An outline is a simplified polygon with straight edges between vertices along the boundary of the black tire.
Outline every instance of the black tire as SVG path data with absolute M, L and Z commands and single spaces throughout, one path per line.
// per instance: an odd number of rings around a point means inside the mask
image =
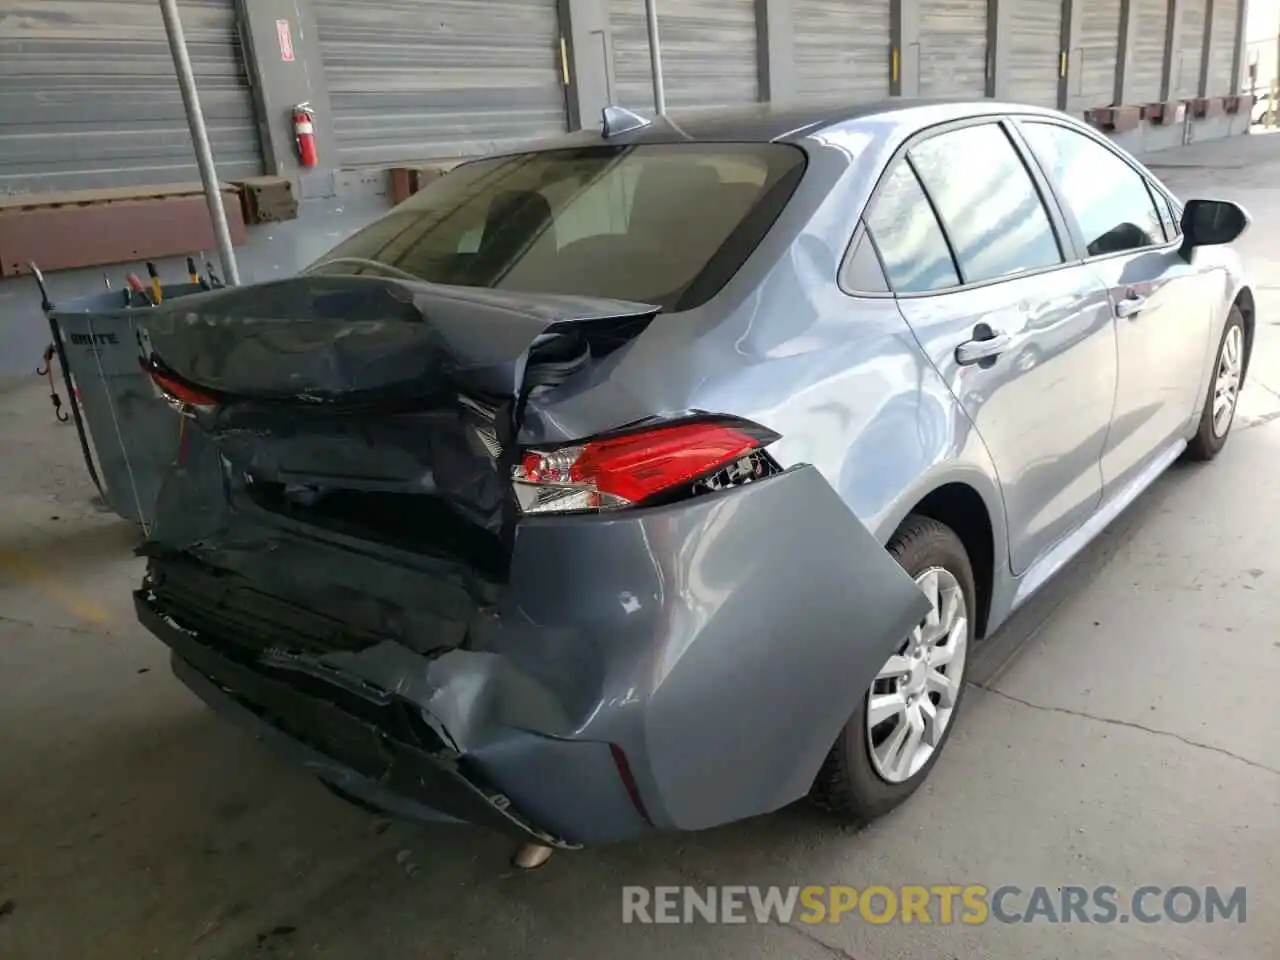
M 1244 362 L 1247 358 L 1247 338 L 1245 334 L 1243 316 L 1234 304 L 1231 308 L 1218 345 L 1201 417 L 1195 434 L 1190 441 L 1185 452 L 1185 459 L 1196 462 L 1206 462 L 1215 458 L 1225 445 L 1230 434 L 1235 414 L 1234 406 L 1225 430 L 1220 436 L 1214 432 L 1213 411 L 1218 370 L 1222 362 L 1224 348 L 1233 329 L 1239 329 L 1242 354 L 1241 382 L 1237 390 L 1236 406 L 1238 407 L 1239 390 L 1243 387 L 1243 374 Z
M 965 677 L 962 671 L 956 710 L 933 753 L 920 769 L 908 779 L 897 783 L 888 782 L 877 773 L 871 761 L 867 730 L 869 698 L 864 695 L 853 715 L 836 740 L 813 785 L 810 798 L 818 805 L 854 823 L 861 824 L 886 814 L 907 799 L 927 777 L 943 750 L 955 725 L 965 688 Z M 888 551 L 912 578 L 932 567 L 942 567 L 954 576 L 962 589 L 968 616 L 968 661 L 971 656 L 976 608 L 974 578 L 969 558 L 959 538 L 949 527 L 931 518 L 911 514 L 901 525 L 887 546 Z

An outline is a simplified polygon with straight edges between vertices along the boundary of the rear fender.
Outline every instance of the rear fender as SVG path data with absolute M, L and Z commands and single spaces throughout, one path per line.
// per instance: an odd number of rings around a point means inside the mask
M 508 590 L 495 615 L 474 629 L 466 648 L 427 661 L 398 656 L 391 647 L 326 658 L 423 706 L 456 748 L 479 759 L 504 754 L 493 746 L 522 730 L 558 739 L 608 742 L 622 748 L 650 820 L 657 826 L 697 830 L 774 810 L 805 795 L 841 727 L 857 709 L 879 669 L 929 607 L 923 594 L 812 466 L 801 466 L 773 478 L 666 507 L 599 515 L 525 520 L 518 529 Z M 486 774 L 521 804 L 498 760 Z
M 1199 425 L 1208 397 L 1210 384 L 1216 373 L 1219 346 L 1231 308 L 1244 293 L 1252 300 L 1252 292 L 1244 282 L 1237 254 L 1230 248 L 1213 249 L 1214 254 L 1224 259 L 1223 286 L 1214 293 L 1214 316 L 1206 338 L 1200 380 L 1200 388 L 1196 395 L 1196 403 L 1187 424 L 1186 436 L 1193 436 Z M 1244 387 L 1248 375 L 1253 343 L 1246 323 L 1246 348 L 1240 388 Z

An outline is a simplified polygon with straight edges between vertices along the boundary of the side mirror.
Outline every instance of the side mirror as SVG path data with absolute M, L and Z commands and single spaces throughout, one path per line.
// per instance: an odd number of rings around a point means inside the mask
M 1184 238 L 1183 250 L 1187 252 L 1196 247 L 1231 243 L 1244 233 L 1250 222 L 1249 216 L 1241 206 L 1229 201 L 1193 199 L 1186 202 L 1181 219 L 1181 226 Z

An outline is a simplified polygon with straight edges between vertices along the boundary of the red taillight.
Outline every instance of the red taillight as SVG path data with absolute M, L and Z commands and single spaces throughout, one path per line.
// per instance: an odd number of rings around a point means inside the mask
M 576 446 L 526 453 L 514 476 L 524 512 L 559 512 L 624 506 L 645 501 L 659 494 L 690 483 L 751 455 L 775 437 L 753 425 L 708 421 L 689 421 L 588 441 Z
M 187 386 L 155 370 L 149 370 L 150 376 L 163 393 L 176 402 L 202 408 L 210 408 L 217 406 L 217 400 L 197 390 Z

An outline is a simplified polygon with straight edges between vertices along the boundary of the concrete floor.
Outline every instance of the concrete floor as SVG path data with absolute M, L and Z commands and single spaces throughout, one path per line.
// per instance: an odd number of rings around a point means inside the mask
M 980 653 L 961 725 L 927 786 L 898 813 L 857 834 L 801 808 L 707 833 L 556 857 L 538 873 L 517 876 L 507 866 L 508 844 L 479 832 L 388 824 L 341 803 L 211 715 L 169 675 L 164 649 L 131 620 L 129 591 L 140 575 L 132 529 L 93 508 L 70 428 L 55 425 L 36 378 L 0 388 L 0 900 L 0 956 L 8 958 L 482 958 L 709 957 L 851 960 L 1009 958 L 1276 958 L 1280 835 L 1280 615 L 1275 532 L 1280 510 L 1280 340 L 1273 317 L 1280 316 L 1280 139 L 1258 137 L 1224 151 L 1200 145 L 1156 160 L 1181 195 L 1216 194 L 1245 200 L 1257 219 L 1243 247 L 1253 269 L 1262 313 L 1254 370 L 1233 438 L 1218 462 L 1206 468 L 1176 468 Z M 830 926 L 622 926 L 619 886 L 623 884 L 1000 884 L 1249 887 L 1246 924 L 870 926 L 855 918 Z

